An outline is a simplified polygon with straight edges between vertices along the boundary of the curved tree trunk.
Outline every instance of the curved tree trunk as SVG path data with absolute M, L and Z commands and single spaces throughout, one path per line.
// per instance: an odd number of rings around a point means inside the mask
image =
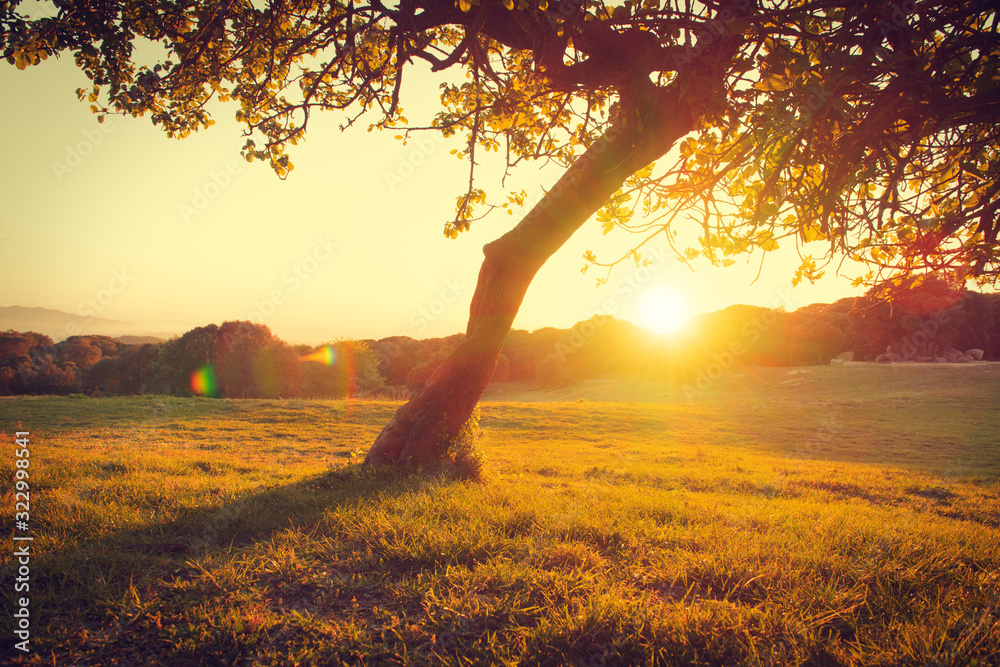
M 641 121 L 639 112 L 621 114 L 624 119 L 615 124 L 575 162 L 539 203 L 508 233 L 483 247 L 485 257 L 471 304 L 466 340 L 439 367 L 422 389 L 401 407 L 377 437 L 365 460 L 369 464 L 435 464 L 441 460 L 441 446 L 444 436 L 456 434 L 471 415 L 491 379 L 504 341 L 534 276 L 548 258 L 618 190 L 628 176 L 662 156 L 680 138 L 692 129 L 691 111 L 680 95 L 677 83 L 658 91 Z

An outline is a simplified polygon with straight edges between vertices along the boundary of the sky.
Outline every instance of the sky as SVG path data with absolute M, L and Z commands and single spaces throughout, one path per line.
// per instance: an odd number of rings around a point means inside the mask
M 74 92 L 89 83 L 67 56 L 22 71 L 0 62 L 0 126 L 5 128 L 0 171 L 0 304 L 52 308 L 78 315 L 137 323 L 143 332 L 166 337 L 206 324 L 234 320 L 260 321 L 287 342 L 316 344 L 338 338 L 433 337 L 464 331 L 484 245 L 509 230 L 520 216 L 495 213 L 452 241 L 442 231 L 468 181 L 467 164 L 449 153 L 460 145 L 425 133 L 404 145 L 389 132 L 368 132 L 365 120 L 341 133 L 342 113 L 313 114 L 306 142 L 290 149 L 295 171 L 283 182 L 265 164 L 241 160 L 242 128 L 232 119 L 236 106 L 220 105 L 214 115 L 217 124 L 182 140 L 169 139 L 146 118 L 108 117 L 102 125 Z M 640 239 L 617 229 L 606 237 L 592 218 L 538 273 L 515 321 L 514 328 L 568 327 L 599 312 L 639 323 L 642 295 L 654 288 L 671 287 L 683 294 L 691 314 L 714 311 L 736 303 L 793 309 L 862 293 L 849 283 L 862 269 L 846 265 L 839 276 L 832 271 L 815 285 L 790 286 L 799 259 L 791 247 L 768 254 L 761 270 L 758 255 L 724 269 L 696 260 L 693 271 L 675 259 L 664 240 L 649 242 L 650 268 L 620 265 L 602 287 L 595 287 L 595 274 L 580 272 L 586 249 L 611 260 Z M 438 84 L 427 73 L 410 79 L 402 94 L 407 117 L 415 125 L 428 124 L 438 106 Z M 507 185 L 525 189 L 533 202 L 559 177 L 559 171 L 527 167 Z M 480 187 L 502 199 L 504 193 L 486 165 Z

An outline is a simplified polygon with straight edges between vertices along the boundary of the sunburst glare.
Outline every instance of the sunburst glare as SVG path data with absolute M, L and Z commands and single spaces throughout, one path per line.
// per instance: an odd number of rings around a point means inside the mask
M 643 326 L 657 334 L 666 334 L 678 331 L 688 319 L 688 309 L 686 300 L 683 294 L 675 288 L 661 285 L 653 287 L 644 294 L 640 303 L 640 318 Z

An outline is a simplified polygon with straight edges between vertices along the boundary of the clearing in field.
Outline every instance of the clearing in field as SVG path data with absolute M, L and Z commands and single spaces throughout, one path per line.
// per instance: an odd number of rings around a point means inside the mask
M 1000 363 L 959 367 L 855 364 L 799 369 L 739 369 L 688 401 L 680 387 L 624 382 L 591 382 L 556 391 L 498 385 L 480 407 L 486 481 L 474 483 L 365 469 L 358 461 L 399 403 L 384 401 L 274 401 L 159 398 L 13 398 L 0 401 L 4 430 L 31 433 L 31 653 L 18 658 L 22 664 L 99 665 L 523 664 L 535 665 L 989 665 L 1000 655 Z M 1 468 L 4 524 L 14 526 L 14 464 L 6 455 Z M 4 548 L 5 609 L 14 610 L 16 562 Z M 4 643 L 12 644 L 11 613 L 4 613 Z

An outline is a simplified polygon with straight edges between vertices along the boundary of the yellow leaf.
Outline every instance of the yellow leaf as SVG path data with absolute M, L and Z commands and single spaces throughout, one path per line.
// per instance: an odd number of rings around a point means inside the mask
M 826 238 L 818 226 L 812 225 L 805 225 L 801 231 L 804 242 L 811 242 L 825 239 Z
M 792 84 L 779 75 L 775 74 L 765 74 L 762 80 L 754 84 L 754 88 L 765 91 L 783 91 L 792 87 Z

